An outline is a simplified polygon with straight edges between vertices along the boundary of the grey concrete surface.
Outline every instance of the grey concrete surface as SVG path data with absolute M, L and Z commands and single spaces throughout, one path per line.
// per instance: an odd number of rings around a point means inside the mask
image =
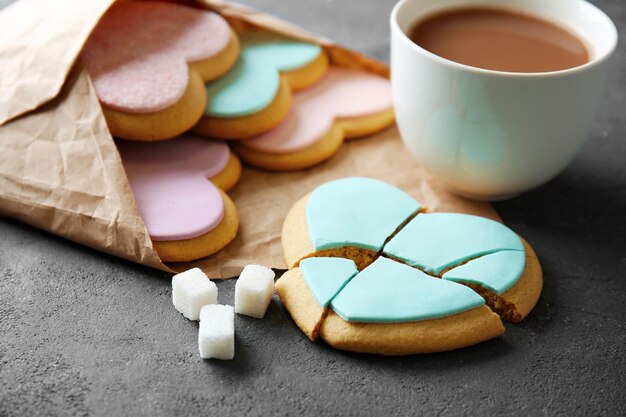
M 197 324 L 187 321 L 171 307 L 169 275 L 114 258 L 0 217 L 0 416 L 43 415 L 216 415 L 355 415 L 626 415 L 626 329 L 626 52 L 621 45 L 617 54 L 606 96 L 589 139 L 576 160 L 555 181 L 515 199 L 495 205 L 510 226 L 528 239 L 540 256 L 545 274 L 545 287 L 537 307 L 522 324 L 507 324 L 505 336 L 477 346 L 448 353 L 396 358 L 388 358 L 339 352 L 321 343 L 311 344 L 298 330 L 275 298 L 264 320 L 236 317 L 236 358 L 233 362 L 201 361 L 196 349 Z M 249 2 L 375 57 L 388 60 L 388 14 L 394 1 L 368 0 L 349 1 L 257 0 Z M 626 38 L 626 3 L 622 0 L 603 0 L 595 2 L 617 22 L 622 40 Z M 220 302 L 233 303 L 234 280 L 218 282 Z

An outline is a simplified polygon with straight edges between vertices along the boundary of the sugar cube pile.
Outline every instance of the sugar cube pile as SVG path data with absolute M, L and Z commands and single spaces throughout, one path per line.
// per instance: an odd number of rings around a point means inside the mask
M 200 311 L 202 307 L 208 304 L 217 304 L 217 286 L 198 268 L 194 268 L 174 276 L 172 280 L 172 298 L 175 308 L 187 318 L 191 320 L 198 320 L 200 317 Z
M 263 318 L 270 303 L 274 290 L 274 272 L 269 268 L 258 265 L 247 265 L 243 270 L 235 285 L 235 307 L 217 304 L 217 286 L 198 268 L 194 268 L 174 276 L 172 280 L 172 298 L 175 308 L 187 318 L 191 320 L 200 320 L 198 339 L 198 345 L 200 356 L 204 359 L 214 358 L 224 360 L 233 359 L 235 346 L 234 316 L 235 312 L 257 318 Z
M 235 285 L 235 312 L 257 318 L 263 318 L 268 307 L 271 301 L 274 289 L 274 279 L 275 275 L 273 271 L 266 267 L 258 265 L 247 265 L 243 270 Z
M 234 329 L 234 310 L 232 306 L 225 305 L 209 304 L 201 308 L 200 315 L 200 320 L 198 340 L 198 344 L 201 357 L 205 359 L 213 358 L 225 360 L 229 360 L 234 358 L 234 340 L 235 336 Z

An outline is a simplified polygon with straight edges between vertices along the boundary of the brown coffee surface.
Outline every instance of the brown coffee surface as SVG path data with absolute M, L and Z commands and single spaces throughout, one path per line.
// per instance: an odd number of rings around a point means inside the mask
M 581 40 L 565 29 L 551 22 L 532 16 L 500 9 L 486 8 L 461 8 L 439 13 L 416 22 L 409 31 L 410 39 L 424 49 L 449 60 L 475 67 L 499 71 L 528 73 L 557 71 L 582 65 L 589 61 L 589 53 Z

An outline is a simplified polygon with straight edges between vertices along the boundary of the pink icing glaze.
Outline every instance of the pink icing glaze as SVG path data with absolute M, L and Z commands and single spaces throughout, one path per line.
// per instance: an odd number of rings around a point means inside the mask
M 82 59 L 94 83 L 99 99 L 109 107 L 129 112 L 148 112 L 159 111 L 176 103 L 185 92 L 188 82 L 187 63 L 209 58 L 225 48 L 230 38 L 229 26 L 223 18 L 215 13 L 175 4 L 158 2 L 118 2 L 106 13 L 89 38 L 81 54 Z
M 228 161 L 230 150 L 226 144 L 187 134 L 172 140 L 158 142 L 146 143 L 117 140 L 117 146 L 122 158 L 123 164 L 139 210 L 151 238 L 157 241 L 166 241 L 186 239 L 200 236 L 214 229 L 221 221 L 224 215 L 223 201 L 219 191 L 207 178 L 214 176 L 224 169 Z
M 385 111 L 392 107 L 392 101 L 390 83 L 385 78 L 358 70 L 335 67 L 331 67 L 320 81 L 311 87 L 294 95 L 292 107 L 286 119 L 276 128 L 266 133 L 245 141 L 245 145 L 258 150 L 273 153 L 287 153 L 303 149 L 313 144 L 329 131 L 335 119 L 365 116 Z

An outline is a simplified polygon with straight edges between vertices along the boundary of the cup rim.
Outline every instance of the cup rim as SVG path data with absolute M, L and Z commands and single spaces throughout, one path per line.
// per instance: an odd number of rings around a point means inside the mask
M 458 69 L 484 75 L 517 78 L 540 78 L 557 77 L 582 72 L 594 67 L 607 60 L 614 52 L 618 43 L 618 32 L 615 24 L 610 17 L 599 8 L 586 0 L 573 0 L 581 3 L 585 3 L 594 9 L 605 18 L 611 32 L 611 44 L 607 50 L 599 56 L 582 65 L 557 71 L 539 72 L 514 72 L 494 70 L 471 66 L 444 58 L 425 49 L 413 42 L 408 36 L 400 27 L 398 21 L 399 10 L 407 3 L 418 0 L 399 0 L 393 8 L 390 15 L 390 25 L 393 32 L 399 33 L 400 39 L 412 49 L 442 64 Z M 516 10 L 515 5 L 508 4 L 502 7 L 512 10 Z

